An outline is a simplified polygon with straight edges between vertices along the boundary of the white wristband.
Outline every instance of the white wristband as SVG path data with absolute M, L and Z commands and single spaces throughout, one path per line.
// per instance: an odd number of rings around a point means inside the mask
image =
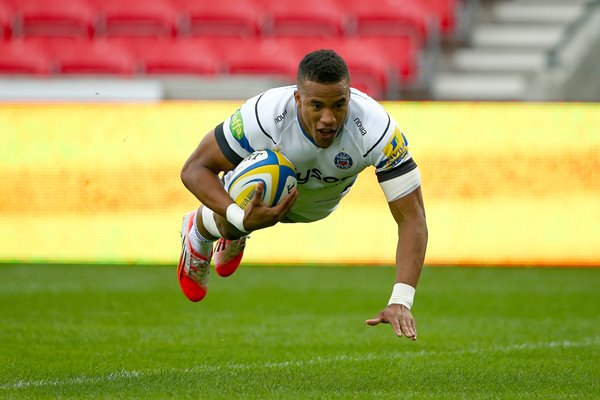
M 244 215 L 244 210 L 239 206 L 235 203 L 231 203 L 226 210 L 226 219 L 239 230 L 244 233 L 248 233 L 245 229 L 243 223 Z
M 393 304 L 400 304 L 405 306 L 410 310 L 413 304 L 415 290 L 412 286 L 402 283 L 396 283 L 393 288 L 392 294 L 388 303 L 388 305 Z

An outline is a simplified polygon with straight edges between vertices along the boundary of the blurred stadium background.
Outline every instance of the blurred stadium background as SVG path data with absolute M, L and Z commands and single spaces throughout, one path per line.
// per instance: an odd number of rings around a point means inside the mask
M 204 134 L 236 109 L 242 100 L 270 87 L 293 82 L 297 63 L 308 50 L 332 47 L 348 61 L 354 85 L 382 101 L 409 137 L 414 156 L 422 168 L 431 239 L 426 262 L 431 265 L 600 265 L 600 34 L 600 0 L 377 0 L 247 0 L 126 0 L 0 0 L 0 261 L 8 263 L 54 262 L 91 263 L 174 264 L 179 254 L 179 221 L 184 212 L 198 205 L 179 181 L 179 168 Z M 258 263 L 296 263 L 393 264 L 395 228 L 373 174 L 362 175 L 355 190 L 328 221 L 304 226 L 280 226 L 254 234 L 245 260 Z M 347 246 L 357 229 L 367 231 L 362 246 Z M 274 237 L 292 237 L 274 249 L 271 244 Z M 325 236 L 333 248 L 319 246 Z
M 599 96 L 600 78 L 598 74 L 600 19 L 597 0 L 381 0 L 370 2 L 359 0 L 247 0 L 243 1 L 173 0 L 130 1 L 108 0 L 0 0 L 0 74 L 0 97 L 4 100 L 45 99 L 104 100 L 221 99 L 243 99 L 274 85 L 293 82 L 296 65 L 304 53 L 315 47 L 333 47 L 346 58 L 352 71 L 354 84 L 381 100 L 415 99 L 438 100 L 539 100 L 596 101 Z

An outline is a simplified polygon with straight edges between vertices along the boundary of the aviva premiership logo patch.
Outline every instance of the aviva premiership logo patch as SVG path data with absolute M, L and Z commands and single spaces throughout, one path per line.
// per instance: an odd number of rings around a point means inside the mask
M 334 162 L 337 168 L 344 170 L 346 170 L 352 167 L 353 163 L 353 162 L 352 158 L 348 154 L 344 152 L 340 152 L 336 156 L 335 155 Z
M 229 126 L 232 133 L 235 138 L 239 141 L 244 137 L 244 128 L 243 121 L 240 109 L 238 109 L 231 117 Z
M 401 163 L 404 158 L 408 152 L 408 143 L 404 135 L 400 131 L 396 126 L 396 128 L 393 135 L 388 142 L 384 148 L 383 152 L 386 158 L 377 168 L 384 166 L 387 168 L 391 168 Z
M 229 126 L 232 135 L 241 146 L 246 150 L 252 153 L 254 150 L 250 145 L 250 144 L 245 136 L 244 125 L 242 115 L 240 109 L 239 109 L 231 116 Z

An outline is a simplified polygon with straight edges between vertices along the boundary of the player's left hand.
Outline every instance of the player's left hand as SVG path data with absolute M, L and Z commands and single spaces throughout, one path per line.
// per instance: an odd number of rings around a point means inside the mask
M 373 318 L 365 321 L 367 325 L 374 326 L 380 323 L 387 323 L 391 324 L 395 332 L 398 337 L 404 336 L 413 340 L 417 340 L 416 322 L 410 310 L 405 306 L 398 304 L 390 304 L 383 310 Z

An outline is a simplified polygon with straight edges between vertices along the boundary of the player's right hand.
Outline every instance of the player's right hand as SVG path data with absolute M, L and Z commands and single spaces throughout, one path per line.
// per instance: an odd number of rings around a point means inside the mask
M 259 182 L 256 187 L 256 190 L 252 200 L 245 210 L 244 223 L 244 227 L 248 232 L 272 226 L 284 219 L 285 216 L 294 204 L 299 194 L 296 188 L 293 188 L 287 196 L 278 204 L 270 208 L 261 201 L 264 191 L 264 187 L 262 182 Z

